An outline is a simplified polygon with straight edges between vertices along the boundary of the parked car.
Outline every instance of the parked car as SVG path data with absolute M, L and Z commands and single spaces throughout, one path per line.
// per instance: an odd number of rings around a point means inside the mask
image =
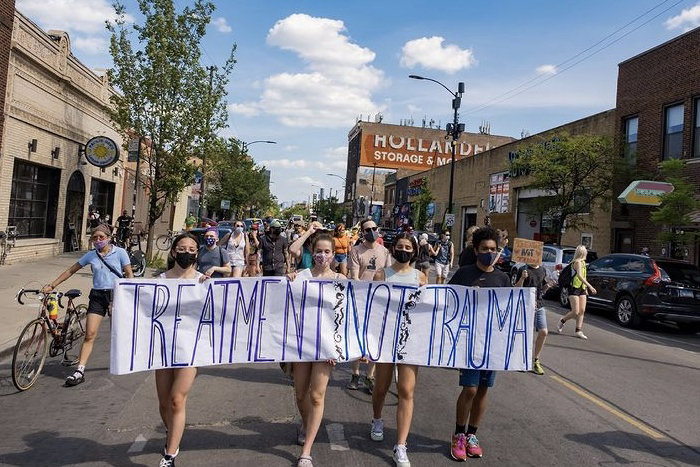
M 262 219 L 258 218 L 248 218 L 243 221 L 245 225 L 246 229 L 246 231 L 249 231 L 252 227 L 253 224 L 258 224 L 258 226 L 262 225 Z
M 225 239 L 227 235 L 233 232 L 233 229 L 229 227 L 216 226 L 218 231 L 219 239 L 219 246 L 223 246 Z M 204 236 L 208 228 L 199 228 L 194 228 L 189 231 L 189 233 L 195 235 L 198 239 L 200 246 L 204 246 L 205 244 Z
M 233 229 L 234 227 L 235 221 L 219 221 L 218 224 L 219 227 L 225 227 Z
M 611 254 L 592 262 L 587 268 L 587 279 L 598 293 L 587 297 L 589 306 L 613 311 L 618 323 L 626 327 L 636 327 L 646 320 L 653 320 L 676 324 L 682 331 L 693 332 L 700 332 L 700 269 L 689 262 L 631 254 Z M 568 292 L 562 291 L 562 296 L 567 295 L 568 304 Z
M 559 292 L 558 281 L 560 271 L 573 260 L 576 247 L 552 245 L 544 245 L 543 250 L 543 260 L 542 265 L 546 271 L 546 280 L 551 286 L 550 290 L 555 294 Z M 515 284 L 518 275 L 518 271 L 524 266 L 524 263 L 512 263 L 510 270 L 511 283 Z M 589 263 L 597 259 L 599 255 L 594 251 L 589 251 L 585 262 Z M 568 296 L 566 296 L 567 301 L 565 306 L 568 306 Z

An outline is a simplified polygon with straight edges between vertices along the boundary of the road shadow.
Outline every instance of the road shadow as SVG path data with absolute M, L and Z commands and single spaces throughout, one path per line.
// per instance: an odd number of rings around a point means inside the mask
M 567 434 L 564 438 L 577 443 L 587 445 L 600 451 L 611 458 L 616 465 L 634 464 L 639 463 L 641 459 L 629 459 L 622 454 L 626 451 L 636 451 L 651 454 L 670 461 L 681 462 L 689 465 L 700 466 L 700 447 L 685 446 L 672 441 L 655 439 L 644 435 L 619 431 L 610 431 L 581 434 Z
M 272 366 L 266 366 L 262 368 L 254 365 L 243 366 L 217 365 L 218 366 L 200 367 L 198 370 L 198 375 L 203 375 L 236 380 L 244 382 L 255 383 L 275 384 L 288 386 L 292 385 L 292 380 L 282 371 L 278 365 Z

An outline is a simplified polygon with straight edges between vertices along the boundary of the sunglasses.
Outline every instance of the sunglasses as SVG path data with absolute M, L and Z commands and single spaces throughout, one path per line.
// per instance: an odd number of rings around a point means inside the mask
M 244 227 L 244 226 L 240 224 L 236 224 L 235 226 L 236 228 L 241 227 L 241 228 Z
M 378 227 L 371 227 L 369 228 L 365 228 L 364 230 L 365 232 L 376 231 L 378 230 Z

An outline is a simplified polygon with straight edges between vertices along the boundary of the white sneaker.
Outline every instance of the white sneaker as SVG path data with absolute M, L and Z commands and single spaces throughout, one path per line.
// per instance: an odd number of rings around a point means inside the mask
M 401 444 L 395 446 L 393 450 L 393 459 L 397 467 L 410 467 L 410 462 L 407 455 L 407 449 L 406 445 Z
M 557 333 L 561 334 L 563 330 L 565 323 L 564 323 L 560 320 L 559 320 L 557 328 Z
M 384 437 L 383 432 L 383 419 L 377 419 L 379 420 L 372 419 L 371 425 L 370 438 L 374 441 L 378 442 L 383 441 Z
M 587 340 L 588 338 L 582 331 L 578 331 L 574 334 L 578 337 L 582 339 Z

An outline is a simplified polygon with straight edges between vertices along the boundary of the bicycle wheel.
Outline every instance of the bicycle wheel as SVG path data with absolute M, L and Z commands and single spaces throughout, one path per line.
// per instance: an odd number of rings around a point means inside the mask
M 163 251 L 167 251 L 170 249 L 171 243 L 172 241 L 170 236 L 164 234 L 156 238 L 156 246 L 159 250 Z
M 47 334 L 42 319 L 38 318 L 28 323 L 20 335 L 14 349 L 12 364 L 12 377 L 13 383 L 18 390 L 23 391 L 29 389 L 34 384 L 42 370 L 45 362 L 48 351 L 48 343 Z

